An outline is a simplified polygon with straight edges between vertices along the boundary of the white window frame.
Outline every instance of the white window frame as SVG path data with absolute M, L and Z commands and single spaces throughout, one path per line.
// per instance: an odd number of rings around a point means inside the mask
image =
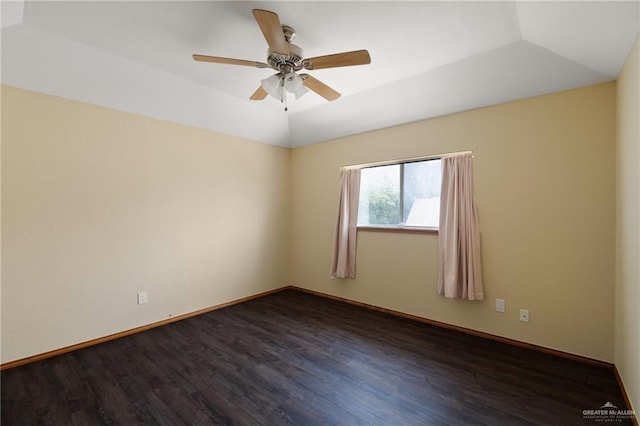
M 440 160 L 446 157 L 468 153 L 472 151 L 463 151 L 461 152 L 423 156 L 400 159 L 378 162 L 347 166 L 343 168 L 363 169 L 382 166 L 401 165 L 400 176 L 400 211 L 403 212 L 403 206 L 404 198 L 403 194 L 404 178 L 404 164 L 432 160 Z M 392 232 L 399 233 L 415 233 L 438 234 L 439 227 L 405 226 L 403 223 L 398 225 L 357 225 L 358 231 Z

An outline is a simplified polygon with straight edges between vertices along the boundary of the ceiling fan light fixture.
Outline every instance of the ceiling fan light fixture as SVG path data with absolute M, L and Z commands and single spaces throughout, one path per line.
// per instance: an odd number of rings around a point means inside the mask
M 303 80 L 301 76 L 293 72 L 288 72 L 283 78 L 282 74 L 275 74 L 265 79 L 261 80 L 261 86 L 270 96 L 281 101 L 284 99 L 285 91 L 294 94 L 297 100 L 309 91 L 304 85 Z
M 297 93 L 300 89 L 304 88 L 303 81 L 302 77 L 292 71 L 284 76 L 284 87 L 287 91 L 291 93 Z
M 309 91 L 306 87 L 302 86 L 300 89 L 294 92 L 295 98 L 297 100 Z
M 281 101 L 283 97 L 283 86 L 281 83 L 281 78 L 279 74 L 275 74 L 265 79 L 261 80 L 261 85 L 266 92 L 271 96 Z

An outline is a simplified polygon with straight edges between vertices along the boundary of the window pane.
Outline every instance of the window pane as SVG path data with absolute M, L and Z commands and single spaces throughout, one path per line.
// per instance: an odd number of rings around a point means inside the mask
M 438 159 L 404 164 L 404 185 L 403 208 L 403 221 L 406 226 L 435 227 L 439 226 L 440 193 L 441 185 L 441 161 Z
M 400 206 L 400 165 L 396 164 L 395 165 L 366 168 L 361 170 L 360 191 L 358 219 L 358 225 L 398 225 L 401 223 Z

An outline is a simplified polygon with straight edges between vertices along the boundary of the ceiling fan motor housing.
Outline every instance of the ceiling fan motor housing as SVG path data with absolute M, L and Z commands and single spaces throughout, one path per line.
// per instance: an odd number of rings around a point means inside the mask
M 303 50 L 298 46 L 293 44 L 289 44 L 289 54 L 285 54 L 273 51 L 268 49 L 267 57 L 268 55 L 267 61 L 270 67 L 277 71 L 283 71 L 283 68 L 287 68 L 293 71 L 300 71 L 303 67 Z

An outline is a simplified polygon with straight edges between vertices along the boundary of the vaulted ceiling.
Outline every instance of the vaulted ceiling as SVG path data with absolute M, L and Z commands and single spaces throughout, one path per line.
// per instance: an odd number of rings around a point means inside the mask
M 298 146 L 404 123 L 616 79 L 640 28 L 639 0 L 615 2 L 607 1 L 532 2 L 516 1 L 483 2 L 415 1 L 408 2 L 320 1 L 288 2 L 196 1 L 65 1 L 2 1 L 1 83 L 282 146 Z M 295 42 L 307 57 L 367 48 L 372 64 L 308 72 L 343 95 L 332 103 L 311 92 L 298 100 L 289 99 L 287 112 L 279 101 L 270 97 L 261 101 L 248 100 L 261 81 L 275 71 L 250 67 L 194 62 L 191 55 L 196 53 L 265 62 L 267 44 L 251 12 L 254 7 L 277 12 L 282 23 L 296 28 Z

